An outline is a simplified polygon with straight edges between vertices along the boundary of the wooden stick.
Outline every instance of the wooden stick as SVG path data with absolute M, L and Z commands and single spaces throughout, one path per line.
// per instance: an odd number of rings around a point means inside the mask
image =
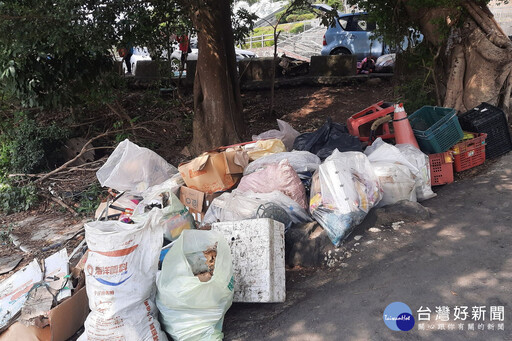
M 67 210 L 75 216 L 76 216 L 80 215 L 68 205 L 65 203 L 60 199 L 52 195 L 43 194 L 43 196 L 47 197 Z

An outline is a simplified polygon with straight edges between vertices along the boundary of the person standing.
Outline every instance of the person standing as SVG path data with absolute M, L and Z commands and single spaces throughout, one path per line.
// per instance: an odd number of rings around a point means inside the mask
M 187 59 L 188 53 L 191 52 L 189 41 L 189 38 L 187 34 L 183 34 L 177 38 L 177 40 L 179 44 L 179 49 L 181 53 L 181 70 L 184 70 L 186 61 Z
M 133 54 L 133 46 L 130 45 L 132 44 L 127 44 L 127 46 L 125 48 L 125 54 L 123 58 L 123 59 L 126 65 L 127 70 L 127 74 L 131 74 L 132 67 L 131 66 L 131 58 Z

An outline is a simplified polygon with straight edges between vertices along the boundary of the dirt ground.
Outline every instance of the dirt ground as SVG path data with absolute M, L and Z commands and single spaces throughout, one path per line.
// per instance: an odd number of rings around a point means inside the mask
M 356 82 L 336 87 L 310 87 L 280 88 L 276 90 L 275 110 L 277 114 L 275 118 L 279 118 L 288 122 L 299 132 L 311 131 L 321 126 L 325 121 L 327 117 L 331 117 L 334 122 L 345 123 L 349 117 L 367 107 L 381 100 L 388 101 L 394 101 L 393 84 L 388 80 L 379 80 L 375 82 Z M 267 114 L 270 105 L 269 91 L 248 91 L 243 94 L 244 113 L 248 119 L 248 130 L 247 139 L 254 134 L 258 134 L 269 129 L 276 129 L 277 125 L 273 118 L 269 118 Z

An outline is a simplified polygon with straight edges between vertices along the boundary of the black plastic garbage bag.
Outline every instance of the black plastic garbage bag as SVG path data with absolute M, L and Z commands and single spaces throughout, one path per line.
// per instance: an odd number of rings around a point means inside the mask
M 362 152 L 362 146 L 359 138 L 349 134 L 345 125 L 337 123 L 333 123 L 331 118 L 328 118 L 324 125 L 314 132 L 304 133 L 297 137 L 294 142 L 293 149 L 298 150 L 308 151 L 316 155 L 323 160 L 332 154 L 333 150 L 337 148 L 340 152 L 351 151 L 357 151 Z

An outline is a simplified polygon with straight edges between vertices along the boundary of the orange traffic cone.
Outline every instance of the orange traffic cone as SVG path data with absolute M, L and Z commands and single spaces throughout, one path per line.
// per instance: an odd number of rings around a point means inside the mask
M 395 109 L 394 114 L 393 125 L 395 136 L 395 140 L 396 144 L 408 144 L 412 145 L 418 149 L 420 149 L 416 139 L 413 133 L 411 126 L 404 108 L 402 103 L 394 105 Z

